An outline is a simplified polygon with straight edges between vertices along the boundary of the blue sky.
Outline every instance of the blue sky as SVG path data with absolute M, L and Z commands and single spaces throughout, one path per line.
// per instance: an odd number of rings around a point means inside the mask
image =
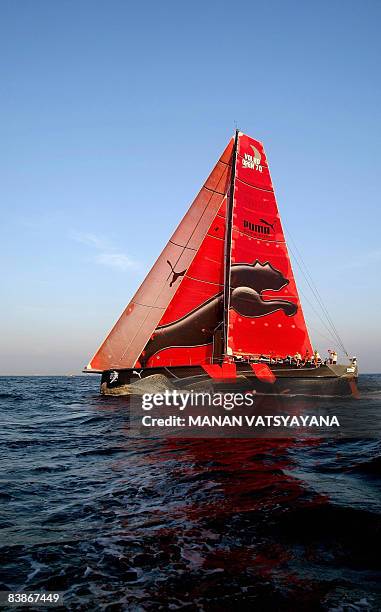
M 2 278 L 0 372 L 17 374 L 78 372 L 85 365 L 145 275 L 189 205 L 236 126 L 265 143 L 282 217 L 294 238 L 350 352 L 358 354 L 362 371 L 381 371 L 380 272 L 381 265 L 379 184 L 380 168 L 380 3 L 376 0 L 303 2 L 288 0 L 261 3 L 203 2 L 145 2 L 78 0 L 18 2 L 3 0 L 0 6 L 1 137 L 0 142 L 0 169 Z M 315 343 L 323 354 L 332 343 L 307 301 L 304 308 Z M 295 268 L 303 293 L 307 294 L 304 280 Z

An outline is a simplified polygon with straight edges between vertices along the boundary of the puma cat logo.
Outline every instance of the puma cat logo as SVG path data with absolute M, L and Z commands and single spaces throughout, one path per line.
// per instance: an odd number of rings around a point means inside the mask
M 167 262 L 171 269 L 173 276 L 169 286 L 172 287 L 172 285 L 176 282 L 178 278 L 185 275 L 186 271 L 186 269 L 181 272 L 175 272 L 175 271 L 170 261 L 168 259 Z
M 273 222 L 275 223 L 270 223 L 265 220 L 261 218 L 259 220 L 266 225 L 272 228 L 273 232 L 275 232 L 274 226 L 276 221 Z

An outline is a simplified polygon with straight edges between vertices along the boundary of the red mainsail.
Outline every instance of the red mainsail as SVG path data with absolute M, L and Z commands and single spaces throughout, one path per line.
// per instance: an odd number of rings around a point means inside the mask
M 239 134 L 237 145 L 232 213 L 231 261 L 227 353 L 235 355 L 269 355 L 282 357 L 300 352 L 303 356 L 308 351 L 312 355 L 312 349 L 296 286 L 272 184 L 267 160 L 264 149 L 261 143 L 243 134 Z
M 225 355 L 262 355 L 283 356 L 312 350 L 288 254 L 266 158 L 262 144 L 237 131 L 235 140 L 231 140 L 193 203 L 141 286 L 86 368 L 91 371 L 126 368 L 208 364 L 221 361 Z
M 141 365 L 167 365 L 177 363 L 198 363 L 210 360 L 211 352 L 207 334 L 200 331 L 200 347 L 187 350 L 183 344 L 181 350 L 164 347 L 161 341 L 159 350 L 155 351 L 152 343 L 156 335 L 156 344 L 158 344 L 161 333 L 156 331 L 161 326 L 173 323 L 219 292 L 223 283 L 225 210 L 224 202 L 230 182 L 231 162 L 234 142 L 232 138 L 197 196 L 158 259 L 127 307 L 88 365 L 86 369 L 98 371 L 121 368 L 131 368 Z M 174 341 L 169 340 L 166 346 L 171 347 Z

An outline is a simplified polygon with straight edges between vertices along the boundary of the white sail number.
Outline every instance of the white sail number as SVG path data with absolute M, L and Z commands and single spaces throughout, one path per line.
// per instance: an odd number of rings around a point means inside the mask
M 243 167 L 258 170 L 256 171 L 262 172 L 263 168 L 260 164 L 260 159 L 251 155 L 245 152 L 242 162 Z

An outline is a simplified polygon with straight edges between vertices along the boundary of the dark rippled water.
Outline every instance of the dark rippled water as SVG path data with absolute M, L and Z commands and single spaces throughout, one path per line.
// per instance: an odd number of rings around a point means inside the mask
M 329 610 L 334 611 L 381 610 L 381 529 L 381 442 L 377 440 L 199 440 L 131 439 L 128 434 L 128 405 L 125 398 L 101 398 L 98 394 L 98 377 L 0 378 L 1 424 L 1 590 L 63 590 L 67 610 L 280 610 Z M 361 399 L 355 403 L 360 415 L 381 413 L 381 374 L 360 377 Z

